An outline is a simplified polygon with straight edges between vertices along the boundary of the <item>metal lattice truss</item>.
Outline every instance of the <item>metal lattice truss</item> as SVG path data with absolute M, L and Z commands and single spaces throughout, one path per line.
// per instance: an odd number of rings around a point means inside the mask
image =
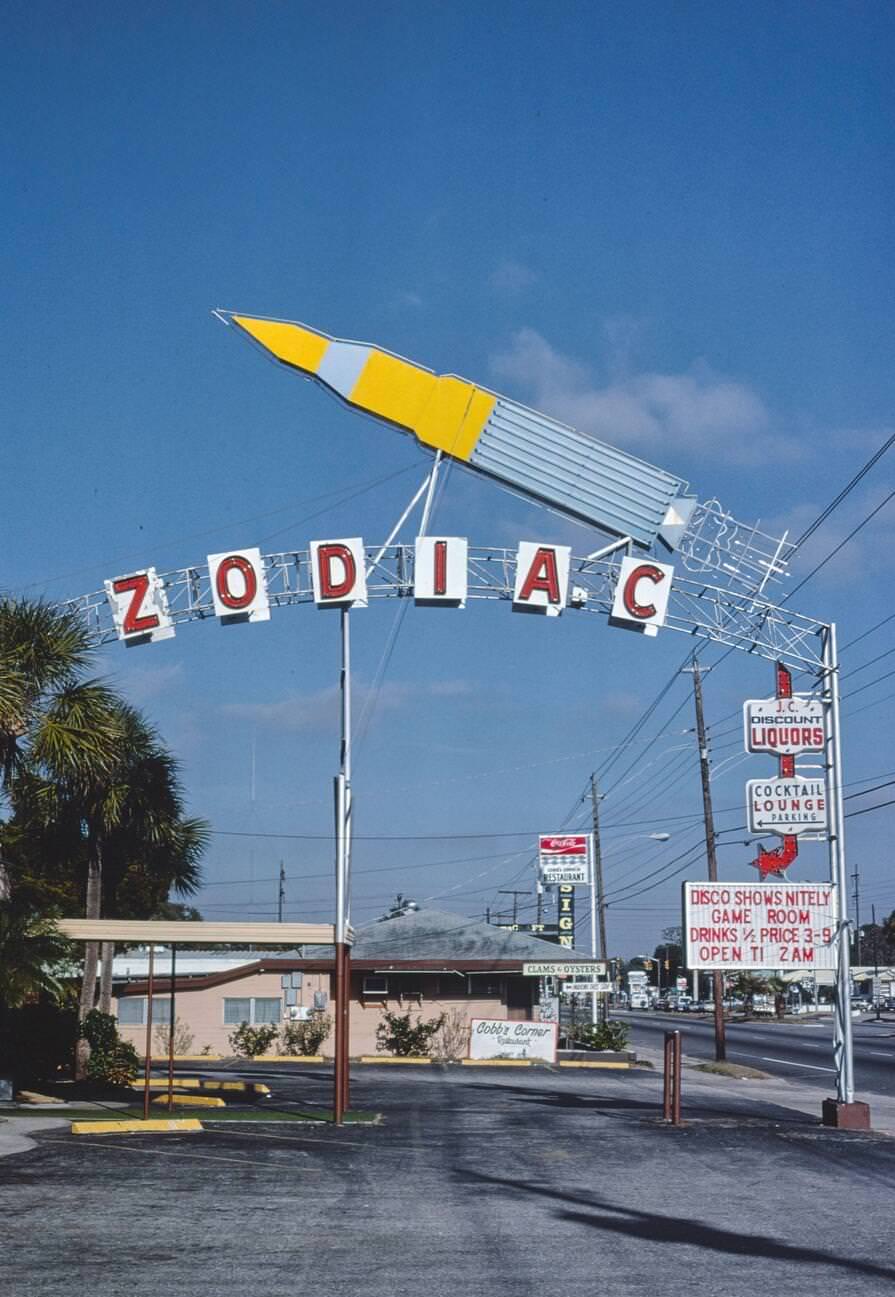
M 769 602 L 755 594 L 743 594 L 695 579 L 678 571 L 674 576 L 665 626 L 704 641 L 710 641 L 811 672 L 822 672 L 822 622 Z M 619 555 L 603 558 L 571 557 L 569 610 L 610 615 L 621 560 Z M 408 543 L 366 547 L 368 574 L 367 590 L 369 599 L 413 598 L 414 546 Z M 161 574 L 173 625 L 216 617 L 208 568 L 205 563 Z M 512 600 L 516 570 L 516 549 L 468 547 L 468 600 Z M 264 556 L 267 591 L 272 608 L 314 603 L 309 550 L 297 550 Z M 98 643 L 107 643 L 118 639 L 106 593 L 101 590 L 70 600 L 62 606 L 83 616 Z

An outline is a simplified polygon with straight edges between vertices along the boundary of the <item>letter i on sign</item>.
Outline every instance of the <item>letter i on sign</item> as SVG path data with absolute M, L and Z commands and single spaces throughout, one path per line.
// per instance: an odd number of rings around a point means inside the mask
M 445 606 L 457 608 L 465 608 L 467 593 L 467 570 L 468 542 L 466 538 L 454 537 L 427 537 L 416 538 L 414 553 L 414 599 L 416 604 L 422 606 Z

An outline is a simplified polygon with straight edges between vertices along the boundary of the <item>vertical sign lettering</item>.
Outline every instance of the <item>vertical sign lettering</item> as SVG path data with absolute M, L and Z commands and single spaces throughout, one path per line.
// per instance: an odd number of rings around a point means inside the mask
M 175 631 L 169 612 L 165 589 L 154 567 L 103 582 L 111 606 L 114 624 L 120 639 L 129 644 L 146 643 L 175 636 Z
M 340 540 L 310 542 L 311 563 L 314 598 L 318 607 L 335 606 L 367 606 L 367 594 L 364 545 L 361 537 Z
M 544 613 L 549 616 L 559 616 L 566 604 L 568 590 L 570 558 L 571 550 L 566 546 L 542 545 L 532 542 L 520 542 L 517 552 L 513 607 L 515 611 L 530 611 Z
M 630 557 L 622 559 L 610 620 L 628 627 L 639 628 L 647 635 L 655 636 L 665 621 L 674 570 L 672 566 Z

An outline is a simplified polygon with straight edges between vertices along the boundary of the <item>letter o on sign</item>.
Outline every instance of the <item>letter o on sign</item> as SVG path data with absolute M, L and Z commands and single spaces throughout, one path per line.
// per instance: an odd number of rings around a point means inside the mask
M 225 624 L 237 622 L 270 620 L 270 611 L 263 562 L 259 548 L 252 548 L 208 556 L 210 584 L 216 614 Z
M 252 603 L 257 593 L 258 587 L 257 577 L 254 568 L 243 555 L 234 554 L 227 557 L 218 566 L 215 582 L 217 594 L 221 602 L 233 612 L 243 611 Z M 238 594 L 234 592 L 231 574 L 238 573 L 240 579 L 234 584 L 242 586 L 242 592 Z

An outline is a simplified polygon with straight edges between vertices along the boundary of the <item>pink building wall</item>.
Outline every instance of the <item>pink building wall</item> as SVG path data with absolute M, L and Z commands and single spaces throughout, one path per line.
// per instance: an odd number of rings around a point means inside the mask
M 446 979 L 430 978 L 425 982 L 435 994 L 400 996 L 396 994 L 364 998 L 361 993 L 363 974 L 357 973 L 353 978 L 350 1018 L 350 1053 L 354 1056 L 377 1054 L 376 1030 L 382 1019 L 382 1007 L 402 1015 L 410 1010 L 414 1021 L 419 1017 L 426 1021 L 446 1013 L 454 1028 L 453 1035 L 457 1036 L 459 1023 L 465 1033 L 473 1017 L 507 1019 L 508 1012 L 504 994 L 470 996 L 443 985 Z M 228 1039 L 236 1027 L 224 1023 L 224 1000 L 231 998 L 285 998 L 279 973 L 256 973 L 212 987 L 178 988 L 176 1000 L 176 1017 L 193 1035 L 190 1054 L 208 1053 L 228 1056 L 234 1053 Z M 332 1013 L 331 975 L 327 972 L 306 973 L 297 994 L 299 1005 L 314 1007 L 314 992 L 324 991 L 328 999 L 328 1014 Z M 144 1054 L 146 1025 L 119 1025 L 120 1036 L 134 1044 L 140 1056 Z M 320 1051 L 326 1057 L 332 1056 L 334 1042 L 332 1032 Z M 165 1051 L 153 1030 L 153 1055 L 161 1056 Z M 468 1040 L 464 1039 L 460 1056 L 468 1054 Z M 113 1013 L 118 1013 L 118 1000 L 113 1003 Z M 276 1041 L 270 1052 L 278 1052 L 279 1045 Z M 458 978 L 457 985 L 462 988 L 465 984 Z

